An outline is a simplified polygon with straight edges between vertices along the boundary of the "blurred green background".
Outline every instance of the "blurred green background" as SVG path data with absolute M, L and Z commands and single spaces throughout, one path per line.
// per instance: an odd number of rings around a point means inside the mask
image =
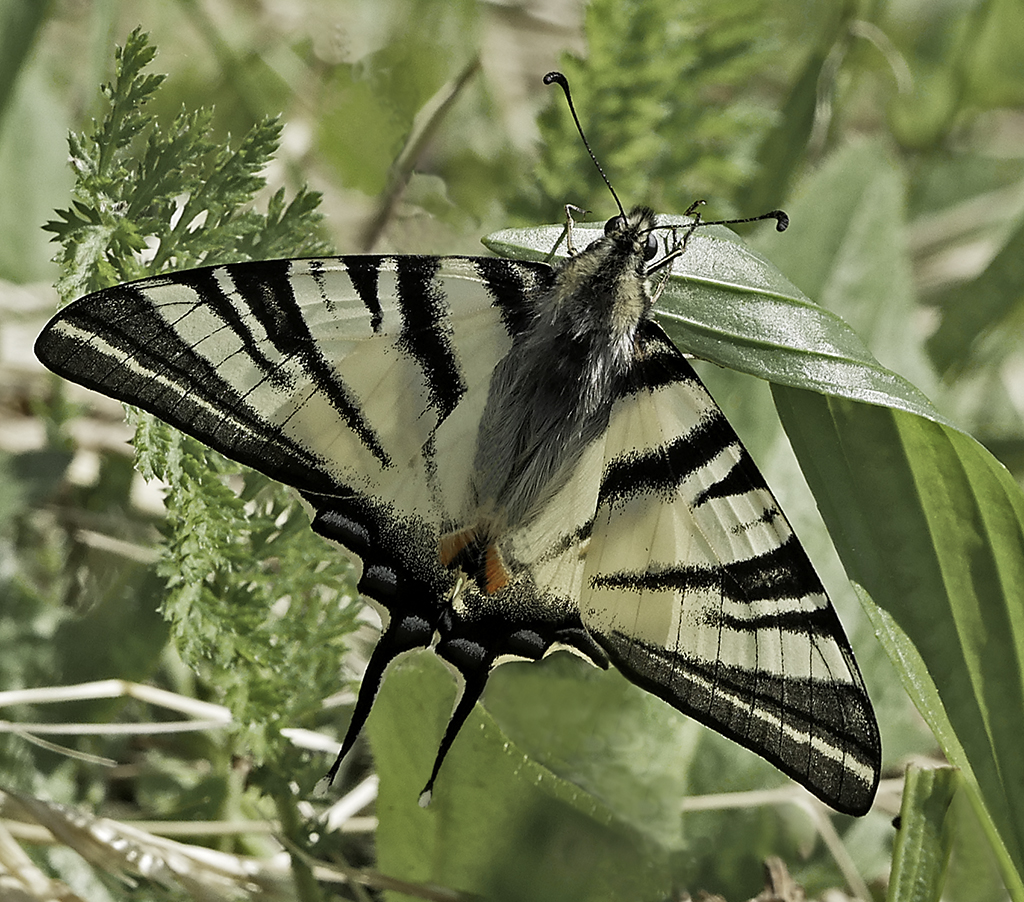
M 677 213 L 706 198 L 706 218 L 755 215 L 781 205 L 794 225 L 784 236 L 759 232 L 750 238 L 811 297 L 857 328 L 879 360 L 916 384 L 1020 478 L 1024 472 L 1024 16 L 1018 0 L 0 0 L 0 692 L 112 678 L 145 681 L 194 698 L 224 703 L 229 690 L 215 668 L 185 667 L 158 612 L 167 574 L 153 569 L 163 513 L 133 473 L 120 406 L 81 392 L 55 394 L 54 382 L 31 357 L 31 341 L 56 306 L 54 246 L 40 226 L 69 205 L 68 133 L 105 114 L 98 85 L 111 79 L 116 48 L 140 25 L 159 51 L 150 71 L 169 75 L 150 105 L 160 128 L 182 110 L 214 107 L 213 137 L 235 142 L 266 114 L 284 124 L 266 195 L 306 184 L 323 193 L 323 238 L 339 252 L 481 253 L 480 236 L 507 227 L 560 221 L 567 202 L 592 211 L 599 222 L 615 212 L 559 94 L 540 79 L 551 68 L 568 74 L 583 125 L 622 201 Z M 510 665 L 494 673 L 485 701 L 455 746 L 448 788 L 428 811 L 410 810 L 450 708 L 455 684 L 428 655 L 412 659 L 389 677 L 364 751 L 336 788 L 312 789 L 334 755 L 327 749 L 267 761 L 244 729 L 159 737 L 58 735 L 54 741 L 117 763 L 72 759 L 7 732 L 0 734 L 0 786 L 125 821 L 167 819 L 237 826 L 187 840 L 267 862 L 282 847 L 244 824 L 275 824 L 312 861 L 416 883 L 406 891 L 427 899 L 428 883 L 502 899 L 685 899 L 684 892 L 753 897 L 763 885 L 761 860 L 778 854 L 815 899 L 832 887 L 885 899 L 899 784 L 885 784 L 875 811 L 857 823 L 769 796 L 732 805 L 726 793 L 785 786 L 767 764 L 669 710 L 614 674 L 596 673 L 560 655 L 539 665 Z M 937 760 L 937 745 L 915 711 L 848 585 L 775 417 L 766 385 L 712 367 L 700 371 L 770 481 L 831 590 L 880 716 L 887 778 L 911 760 Z M 321 712 L 311 696 L 300 724 L 337 738 L 347 721 L 349 692 L 372 635 L 355 634 L 350 658 L 326 642 L 299 651 L 319 676 L 314 687 L 293 672 L 281 675 L 297 697 L 318 687 L 336 661 L 338 699 Z M 959 794 L 945 899 L 999 899 L 1006 893 L 973 812 Z M 4 709 L 7 721 L 147 723 L 164 715 L 132 698 Z M 63 845 L 23 845 L 42 870 L 91 900 L 128 898 L 130 893 Z M 318 817 L 349 790 L 380 773 L 380 792 L 357 831 L 331 829 Z M 318 889 L 301 880 L 264 891 L 313 898 L 399 891 L 375 879 L 370 891 L 324 881 Z M 202 898 L 188 881 L 144 880 L 130 898 Z M 708 796 L 707 811 L 683 811 L 684 800 Z

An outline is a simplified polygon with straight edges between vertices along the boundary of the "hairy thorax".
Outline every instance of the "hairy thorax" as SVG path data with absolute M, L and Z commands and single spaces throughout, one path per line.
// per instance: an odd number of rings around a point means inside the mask
M 635 358 L 636 330 L 651 306 L 642 257 L 632 244 L 602 237 L 583 254 L 569 259 L 559 270 L 549 293 L 540 299 L 532 326 L 519 336 L 494 373 L 474 459 L 474 504 L 501 515 L 503 528 L 525 525 L 547 498 L 559 490 L 586 446 L 605 430 L 612 406 Z

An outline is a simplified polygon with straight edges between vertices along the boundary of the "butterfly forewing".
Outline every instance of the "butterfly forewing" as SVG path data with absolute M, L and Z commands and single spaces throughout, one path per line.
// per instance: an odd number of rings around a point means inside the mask
M 875 791 L 878 738 L 870 705 L 846 639 L 822 586 L 771 493 L 725 418 L 681 355 L 670 363 L 676 380 L 637 390 L 616 402 L 607 433 L 603 480 L 587 561 L 581 605 L 582 618 L 615 664 L 635 681 L 677 707 L 763 755 L 842 811 L 864 811 Z M 665 337 L 654 338 L 662 356 L 671 347 Z
M 473 450 L 464 439 L 484 401 L 491 368 L 509 346 L 508 328 L 494 294 L 473 260 L 407 257 L 359 257 L 239 264 L 150 279 L 101 291 L 70 306 L 45 330 L 38 343 L 38 355 L 59 374 L 150 411 L 226 454 L 301 490 L 329 494 L 344 488 L 398 504 L 401 509 L 428 516 L 425 451 L 441 423 L 459 409 L 460 430 L 446 430 L 440 460 L 442 488 L 464 481 Z M 428 316 L 421 309 L 433 297 Z

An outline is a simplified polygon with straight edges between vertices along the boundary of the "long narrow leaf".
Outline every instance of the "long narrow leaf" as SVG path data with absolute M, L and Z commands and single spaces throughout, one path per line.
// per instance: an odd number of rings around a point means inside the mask
M 886 902 L 936 902 L 941 896 L 953 838 L 950 807 L 956 787 L 956 771 L 949 768 L 922 768 L 913 766 L 908 769 L 901 811 L 901 824 L 895 848 L 893 866 Z
M 949 377 L 967 368 L 976 354 L 980 338 L 990 330 L 1019 312 L 1024 301 L 1024 220 L 1021 220 L 984 271 L 968 282 L 950 289 L 939 300 L 943 312 L 941 324 L 928 341 L 928 348 L 938 370 Z
M 1020 726 L 1024 721 L 1024 495 L 1009 473 L 979 443 L 952 428 L 907 413 L 775 386 L 772 391 L 784 425 L 849 577 L 862 586 L 916 646 L 936 688 L 978 784 L 982 797 L 1018 874 L 1024 873 L 1024 758 L 1020 754 Z M 944 735 L 926 705 L 918 705 L 941 741 Z M 1020 876 L 1003 874 L 1011 886 Z

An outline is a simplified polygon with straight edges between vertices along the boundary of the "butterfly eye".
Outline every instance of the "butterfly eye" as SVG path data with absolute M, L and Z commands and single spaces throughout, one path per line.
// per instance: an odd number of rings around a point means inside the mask
M 620 232 L 624 230 L 627 224 L 625 217 L 621 215 L 617 215 L 607 221 L 604 228 L 604 232 L 606 236 L 610 235 L 616 232 Z
M 653 259 L 657 253 L 658 249 L 658 244 L 656 236 L 653 232 L 649 232 L 647 238 L 646 246 L 644 250 L 644 260 L 649 261 Z

